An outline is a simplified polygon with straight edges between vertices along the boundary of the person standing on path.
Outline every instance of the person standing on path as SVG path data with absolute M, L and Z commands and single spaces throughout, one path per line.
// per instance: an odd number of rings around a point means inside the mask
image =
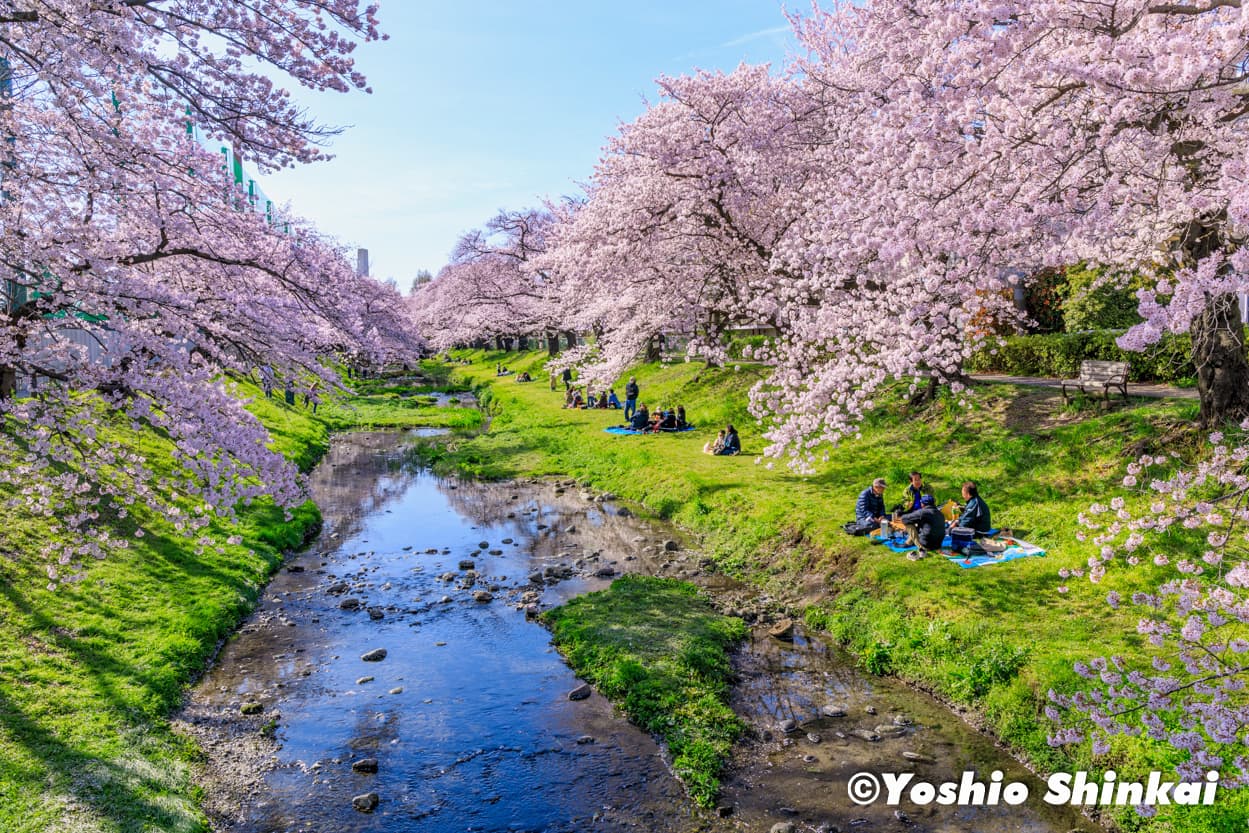
M 287 405 L 294 406 L 295 404 L 295 393 L 292 381 L 288 379 L 285 385 L 284 394 L 284 399 Z
M 637 410 L 637 402 L 639 395 L 639 388 L 635 377 L 630 377 L 625 389 L 625 398 L 624 417 L 627 422 Z

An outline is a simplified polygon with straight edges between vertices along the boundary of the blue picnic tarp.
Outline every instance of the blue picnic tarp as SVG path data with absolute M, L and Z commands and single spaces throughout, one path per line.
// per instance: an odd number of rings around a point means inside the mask
M 648 432 L 621 426 L 612 426 L 604 429 L 605 432 L 616 435 L 635 435 L 648 433 Z M 681 433 L 695 430 L 695 426 L 688 426 L 681 429 L 661 429 L 660 433 Z
M 999 552 L 951 553 L 951 538 L 947 535 L 943 542 L 942 553 L 948 560 L 963 569 L 967 569 L 1032 557 L 1043 557 L 1047 555 L 1045 550 L 1031 543 L 1014 538 L 1010 539 L 1014 544 Z M 882 544 L 889 550 L 900 554 L 915 551 L 915 547 L 906 545 L 906 536 L 899 532 L 882 539 L 877 532 L 868 537 L 873 543 Z

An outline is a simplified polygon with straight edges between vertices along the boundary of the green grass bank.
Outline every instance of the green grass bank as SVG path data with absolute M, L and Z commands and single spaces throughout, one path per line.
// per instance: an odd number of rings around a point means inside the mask
M 1087 746 L 1053 749 L 1046 740 L 1052 728 L 1043 713 L 1048 689 L 1069 690 L 1077 685 L 1072 662 L 1093 655 L 1145 656 L 1133 617 L 1111 611 L 1104 603 L 1106 592 L 1150 589 L 1154 568 L 1113 572 L 1097 587 L 1082 579 L 1060 580 L 1058 569 L 1084 566 L 1092 545 L 1078 540 L 1076 514 L 1106 495 L 1135 455 L 1164 449 L 1192 457 L 1200 453 L 1202 438 L 1194 432 L 1196 403 L 1135 400 L 1102 413 L 1092 402 L 1067 405 L 1052 391 L 1004 386 L 979 387 L 970 410 L 944 398 L 916 412 L 896 400 L 869 416 L 860 437 L 829 450 L 830 459 L 809 477 L 754 461 L 764 445 L 747 410 L 747 393 L 764 369 L 747 365 L 712 370 L 697 364 L 645 365 L 635 368 L 643 403 L 683 405 L 700 430 L 680 435 L 619 437 L 602 431 L 620 420 L 619 411 L 564 411 L 562 390 L 548 389 L 544 353 L 471 352 L 457 372 L 479 386 L 494 416 L 487 434 L 428 445 L 423 454 L 435 466 L 487 478 L 556 475 L 583 478 L 697 534 L 719 569 L 744 579 L 762 591 L 788 598 L 809 623 L 851 650 L 869 673 L 896 675 L 963 708 L 1043 771 L 1117 769 L 1122 780 L 1173 764 L 1166 751 L 1141 740 L 1121 739 L 1106 756 L 1093 760 Z M 911 468 L 921 469 L 941 500 L 956 496 L 962 480 L 976 479 L 993 511 L 995 523 L 1047 548 L 1049 556 L 964 571 L 938 557 L 915 562 L 841 533 L 859 491 L 878 475 L 890 481 L 886 503 L 898 500 Z M 1245 830 L 1249 800 L 1242 792 L 1223 792 L 1214 807 L 1182 808 L 1145 823 L 1129 810 L 1113 813 L 1122 829 L 1197 831 Z M 708 457 L 700 449 L 728 421 L 742 434 L 744 454 L 738 458 Z M 535 374 L 534 383 L 515 383 L 515 376 L 494 377 L 497 362 Z
M 228 636 L 250 609 L 286 550 L 297 548 L 319 526 L 320 514 L 311 502 L 297 509 L 289 521 L 273 505 L 257 504 L 244 510 L 237 525 L 215 520 L 203 533 L 203 543 L 190 542 L 137 502 L 127 520 L 115 519 L 112 532 L 131 546 L 89 566 L 85 580 L 49 591 L 38 552 L 53 535 L 48 520 L 10 512 L 0 532 L 0 830 L 6 833 L 182 831 L 196 833 L 208 830 L 193 777 L 198 750 L 170 730 L 167 718 L 220 640 Z M 288 407 L 278 394 L 267 400 L 258 387 L 245 380 L 233 384 L 272 433 L 274 447 L 307 470 L 327 450 L 331 432 L 347 428 L 437 425 L 469 429 L 481 424 L 477 409 L 437 407 L 374 382 L 366 394 L 325 402 L 315 416 L 302 402 Z M 105 429 L 158 462 L 170 459 L 165 441 L 152 432 L 137 432 L 119 424 Z M 194 508 L 189 501 L 164 494 L 189 514 Z M 138 526 L 146 532 L 142 539 L 132 536 Z
M 719 615 L 693 584 L 649 576 L 628 576 L 615 580 L 608 589 L 582 596 L 543 614 L 543 621 L 552 629 L 553 641 L 575 672 L 619 706 L 632 722 L 665 740 L 673 760 L 673 769 L 697 804 L 711 806 L 719 789 L 718 775 L 743 727 L 727 704 L 731 671 L 728 650 L 747 635 L 743 620 Z

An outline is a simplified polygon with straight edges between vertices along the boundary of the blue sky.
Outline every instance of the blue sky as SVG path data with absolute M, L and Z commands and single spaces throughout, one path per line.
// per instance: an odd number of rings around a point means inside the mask
M 394 277 L 405 289 L 421 268 L 438 273 L 460 233 L 483 223 L 499 209 L 534 206 L 542 197 L 573 194 L 592 171 L 606 138 L 642 112 L 645 98 L 655 99 L 654 77 L 697 69 L 732 69 L 741 62 L 783 64 L 796 47 L 778 0 L 640 0 L 629 3 L 554 0 L 459 2 L 383 0 L 380 17 L 390 40 L 357 49 L 359 65 L 368 75 L 373 95 L 305 95 L 300 98 L 322 122 L 349 127 L 332 145 L 334 161 L 263 177 L 264 190 L 278 203 L 286 202 L 345 243 L 370 249 L 376 277 Z

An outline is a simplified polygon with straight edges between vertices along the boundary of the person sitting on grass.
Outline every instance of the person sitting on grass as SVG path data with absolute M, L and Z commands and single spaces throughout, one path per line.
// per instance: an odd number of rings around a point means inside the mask
M 962 484 L 962 494 L 965 504 L 956 525 L 974 530 L 977 538 L 987 534 L 992 527 L 989 507 L 979 495 L 977 484 L 971 480 Z
M 603 394 L 598 398 L 596 407 L 600 409 L 608 409 L 608 394 Z
M 587 394 L 585 408 L 597 408 L 597 395 L 587 389 Z
M 530 373 L 526 371 L 518 374 L 516 378 L 516 382 L 520 383 L 531 382 L 532 380 Z
M 707 454 L 715 455 L 720 453 L 724 445 L 726 433 L 722 428 L 717 437 L 709 441 L 704 445 L 703 452 Z
M 677 430 L 682 430 L 688 427 L 689 425 L 686 419 L 686 413 L 683 405 L 678 405 L 676 413 L 676 426 Z
M 666 409 L 661 414 L 656 426 L 656 431 L 675 431 L 677 427 L 677 418 L 675 412 L 670 409 Z
M 565 407 L 571 409 L 578 409 L 583 407 L 584 403 L 580 389 L 576 388 L 571 388 L 566 395 L 566 403 Z
M 614 389 L 609 389 L 607 404 L 608 406 L 614 409 L 619 409 L 623 407 Z
M 629 427 L 635 430 L 644 431 L 650 426 L 650 415 L 644 402 L 633 415 L 631 420 L 627 423 Z
M 916 547 L 913 560 L 925 557 L 929 551 L 941 549 L 946 532 L 945 518 L 936 506 L 934 496 L 925 493 L 920 499 L 920 508 L 902 515 L 898 520 L 904 527 L 907 533 L 907 543 Z
M 876 478 L 871 486 L 861 492 L 856 503 L 855 513 L 856 521 L 861 525 L 879 524 L 886 515 L 886 509 L 883 496 L 887 485 L 883 478 Z
M 740 439 L 734 426 L 730 424 L 726 426 L 724 444 L 718 454 L 728 456 L 740 454 L 741 450 Z
M 910 474 L 910 482 L 904 491 L 904 497 L 901 512 L 914 512 L 919 510 L 921 506 L 921 500 L 924 495 L 934 496 L 934 494 L 930 486 L 924 483 L 922 473 L 913 470 Z

